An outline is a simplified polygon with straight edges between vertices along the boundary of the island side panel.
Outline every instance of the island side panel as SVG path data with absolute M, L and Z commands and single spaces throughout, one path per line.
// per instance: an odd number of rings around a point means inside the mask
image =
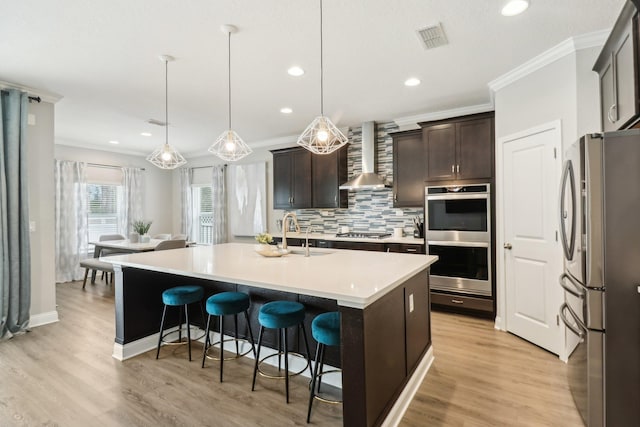
M 363 310 L 341 306 L 342 321 L 343 396 L 344 404 L 343 408 L 344 426 L 376 426 L 381 425 L 419 362 L 430 346 L 430 310 L 428 304 L 428 269 L 418 273 L 389 293 Z M 414 301 L 414 310 L 409 312 L 408 300 L 412 293 Z

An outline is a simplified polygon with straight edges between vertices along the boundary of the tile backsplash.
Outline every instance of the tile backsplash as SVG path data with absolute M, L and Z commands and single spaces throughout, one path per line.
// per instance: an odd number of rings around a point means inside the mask
M 379 190 L 371 190 L 349 191 L 348 209 L 303 209 L 295 211 L 302 231 L 312 225 L 315 230 L 329 234 L 336 233 L 343 226 L 348 226 L 351 231 L 368 232 L 393 232 L 393 227 L 403 227 L 406 235 L 413 235 L 413 218 L 419 215 L 421 222 L 424 218 L 424 208 L 393 208 L 393 193 L 391 188 Z M 377 173 L 387 178 L 389 182 L 393 182 L 392 139 L 388 132 L 398 131 L 398 126 L 393 122 L 377 124 Z M 362 150 L 361 137 L 361 127 L 349 129 L 348 135 L 350 142 L 348 149 L 348 174 L 349 178 L 362 172 L 361 154 Z

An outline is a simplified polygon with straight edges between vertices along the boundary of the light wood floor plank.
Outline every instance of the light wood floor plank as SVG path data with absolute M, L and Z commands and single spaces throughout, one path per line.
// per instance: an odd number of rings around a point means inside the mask
M 111 287 L 99 281 L 82 292 L 80 281 L 56 286 L 60 322 L 35 328 L 31 332 L 0 343 L 0 426 L 33 426 L 48 425 L 71 426 L 306 426 L 307 381 L 299 377 L 292 379 L 290 405 L 285 403 L 283 382 L 259 378 L 255 392 L 251 392 L 252 359 L 242 359 L 225 364 L 225 382 L 221 384 L 217 381 L 218 364 L 209 360 L 205 369 L 200 368 L 201 345 L 193 344 L 194 361 L 188 363 L 185 347 L 162 348 L 160 360 L 156 361 L 154 350 L 121 363 L 111 357 L 114 333 L 114 300 Z M 404 418 L 401 426 L 580 426 L 581 422 L 571 399 L 566 382 L 566 366 L 554 356 L 514 336 L 494 330 L 491 321 L 435 312 L 433 316 L 433 338 L 436 360 Z M 314 404 L 312 426 L 340 426 L 342 422 L 340 405 Z

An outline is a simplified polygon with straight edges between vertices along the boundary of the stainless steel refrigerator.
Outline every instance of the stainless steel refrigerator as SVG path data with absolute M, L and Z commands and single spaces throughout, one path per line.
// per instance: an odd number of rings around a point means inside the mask
M 564 272 L 559 282 L 565 291 L 565 300 L 560 309 L 560 317 L 567 327 L 567 340 L 571 348 L 576 345 L 568 360 L 569 383 L 575 403 L 587 427 L 610 426 L 640 426 L 640 129 L 583 136 L 566 151 L 560 198 L 560 226 L 564 257 Z

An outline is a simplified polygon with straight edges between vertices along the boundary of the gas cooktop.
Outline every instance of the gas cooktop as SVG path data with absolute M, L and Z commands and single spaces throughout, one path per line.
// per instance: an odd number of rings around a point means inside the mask
M 391 236 L 391 233 L 379 232 L 349 232 L 347 233 L 336 233 L 336 237 L 359 238 L 382 239 L 386 238 Z

